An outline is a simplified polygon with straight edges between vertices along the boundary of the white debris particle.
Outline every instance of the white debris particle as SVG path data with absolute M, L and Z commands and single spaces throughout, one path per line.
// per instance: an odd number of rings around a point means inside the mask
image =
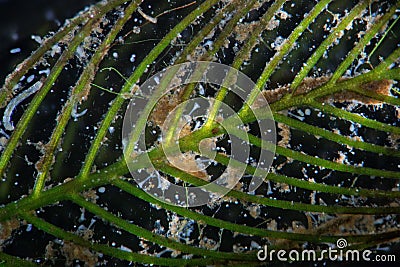
M 311 110 L 309 109 L 305 109 L 305 115 L 309 116 L 311 114 Z
M 271 45 L 271 47 L 277 51 L 278 51 L 282 48 L 281 47 L 285 40 L 283 37 L 280 36 L 279 35 Z
M 106 189 L 104 188 L 106 187 L 99 187 L 98 190 L 99 193 L 104 193 Z
M 130 252 L 131 252 L 133 251 L 129 248 L 122 245 L 121 245 L 119 249 L 123 251 Z
M 136 34 L 139 34 L 141 30 L 140 27 L 136 26 L 134 26 L 132 32 Z
M 279 14 L 280 19 L 286 20 L 286 19 L 291 17 L 292 16 L 285 11 L 281 10 L 280 10 L 278 14 Z
M 42 38 L 41 37 L 36 35 L 32 35 L 31 38 L 32 39 L 35 41 L 40 44 L 42 43 Z
M 13 112 L 17 105 L 30 96 L 39 90 L 43 84 L 41 81 L 37 81 L 35 84 L 12 99 L 9 103 L 4 112 L 3 118 L 3 122 L 5 129 L 10 131 L 14 130 L 14 127 L 11 121 L 11 116 Z
M 28 232 L 30 232 L 32 229 L 32 224 L 28 224 L 26 230 Z
M 211 50 L 213 46 L 213 41 L 209 40 L 203 45 L 203 47 L 208 46 Z
M 130 58 L 130 62 L 133 62 L 131 63 L 135 62 L 136 56 L 135 54 L 132 54 Z
M 205 91 L 204 87 L 200 84 L 199 85 L 199 94 L 201 95 L 205 95 Z
M 113 52 L 112 56 L 117 59 L 118 57 L 118 53 L 117 52 Z
M 12 54 L 15 54 L 21 52 L 21 48 L 14 48 L 10 50 L 11 55 Z
M 265 29 L 270 31 L 278 27 L 280 23 L 280 21 L 276 19 L 274 18 L 276 17 L 273 17 L 266 27 L 267 28 Z
M 85 58 L 85 54 L 84 50 L 82 46 L 78 46 L 76 50 L 76 54 L 78 58 L 83 59 L 81 58 Z
M 86 114 L 87 110 L 88 109 L 86 109 L 79 113 L 77 112 L 78 106 L 77 108 L 77 104 L 76 102 L 73 108 L 71 113 L 71 117 L 73 117 L 75 122 L 76 121 L 78 120 L 76 119 Z
M 61 47 L 57 44 L 55 44 L 54 46 L 53 44 L 50 54 L 53 58 L 56 54 L 61 53 Z M 80 47 L 76 48 L 79 49 L 79 48 Z
M 289 111 L 288 114 L 296 118 L 301 121 L 305 120 L 304 119 L 304 117 L 303 116 L 299 116 L 294 114 Z M 303 114 L 304 116 L 304 113 Z
M 251 248 L 255 249 L 259 249 L 261 247 L 257 242 L 253 241 L 251 241 L 251 245 L 250 243 Z
M 50 69 L 49 68 L 47 69 L 41 70 L 37 73 L 41 74 L 45 74 L 47 77 L 50 73 Z
M 147 20 L 152 23 L 155 24 L 157 23 L 157 18 L 149 16 L 150 15 L 145 14 L 141 8 L 139 7 L 137 10 L 139 13 L 141 15 Z
M 27 78 L 27 82 L 30 83 L 34 80 L 35 76 L 36 75 L 31 75 Z
M 111 126 L 111 128 L 110 126 L 108 130 L 110 134 L 113 134 L 115 130 L 115 128 Z
M 253 206 L 249 206 L 248 208 L 250 216 L 251 216 L 256 219 L 257 218 L 260 216 L 261 209 L 260 209 L 259 205 L 251 205 Z

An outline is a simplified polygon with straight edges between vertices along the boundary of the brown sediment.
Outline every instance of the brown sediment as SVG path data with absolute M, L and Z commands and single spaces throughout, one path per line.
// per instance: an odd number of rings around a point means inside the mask
M 0 223 L 0 245 L 2 245 L 6 240 L 10 239 L 13 231 L 17 229 L 21 226 L 21 224 L 20 220 L 16 219 L 10 219 L 12 220 L 5 221 Z
M 343 90 L 334 94 L 323 97 L 318 100 L 324 102 L 334 102 L 357 101 L 368 105 L 371 104 L 381 104 L 382 102 L 378 100 L 367 97 L 359 94 L 355 92 Z M 304 94 L 309 92 L 321 86 L 330 80 L 330 76 L 322 76 L 324 77 L 312 78 L 308 77 L 303 80 L 294 93 L 293 96 Z M 393 80 L 382 79 L 383 80 L 366 83 L 360 86 L 363 90 L 376 93 L 380 95 L 387 96 L 391 95 L 390 91 L 393 84 Z M 284 85 L 272 90 L 263 90 L 263 96 L 270 104 L 275 102 L 279 100 L 284 96 L 290 92 L 290 85 Z M 342 78 L 338 81 L 343 81 L 349 78 Z
M 361 103 L 369 105 L 378 104 L 382 104 L 382 102 L 378 100 L 365 96 L 359 94 L 355 92 L 347 91 L 342 91 L 329 96 L 324 97 L 319 100 L 326 102 L 338 102 L 353 101 L 357 101 Z M 387 96 L 391 95 L 390 90 L 393 84 L 393 80 L 389 80 L 383 79 L 384 80 L 370 82 L 365 84 L 361 85 L 361 89 L 365 91 L 373 92 L 383 96 Z
M 330 76 L 324 76 L 322 77 L 312 78 L 308 77 L 304 78 L 301 84 L 299 85 L 294 93 L 294 95 L 299 95 L 304 94 L 326 83 L 330 78 Z M 281 99 L 286 94 L 290 93 L 290 85 L 284 85 L 272 90 L 263 90 L 263 95 L 268 102 L 268 103 L 272 103 L 277 101 Z
M 149 117 L 149 120 L 155 123 L 155 125 L 162 126 L 165 120 L 171 111 L 182 102 L 182 97 L 185 91 L 186 90 L 181 90 L 177 89 L 179 90 L 174 90 L 174 92 L 173 93 L 164 95 L 163 97 L 158 100 L 156 105 Z
M 282 139 L 278 142 L 278 145 L 284 147 L 289 147 L 290 137 L 291 139 L 290 127 L 282 123 L 278 123 L 278 127 L 280 131 L 278 132 Z
M 98 261 L 99 254 L 95 252 L 91 252 L 88 248 L 78 245 L 77 245 L 72 242 L 65 240 L 61 249 L 62 254 L 66 257 L 66 265 L 72 265 L 74 261 L 75 260 L 79 260 L 85 262 L 85 266 L 95 266 Z

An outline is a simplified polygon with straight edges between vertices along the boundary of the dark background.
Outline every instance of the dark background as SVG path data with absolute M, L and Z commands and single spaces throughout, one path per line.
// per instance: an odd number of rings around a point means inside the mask
M 38 43 L 31 39 L 31 35 L 37 35 L 42 37 L 50 31 L 55 31 L 64 24 L 65 19 L 71 18 L 86 6 L 98 2 L 94 0 L 70 0 L 66 1 L 42 0 L 0 0 L 0 80 L 2 85 L 6 75 L 12 71 L 14 67 L 38 47 Z M 14 48 L 21 48 L 21 52 L 11 55 L 10 50 Z

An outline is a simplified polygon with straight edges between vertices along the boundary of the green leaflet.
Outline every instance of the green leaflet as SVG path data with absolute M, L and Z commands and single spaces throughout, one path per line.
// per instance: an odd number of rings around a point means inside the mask
M 131 262 L 161 265 L 257 265 L 257 245 L 269 244 L 275 249 L 292 248 L 308 243 L 320 248 L 343 237 L 354 247 L 361 249 L 388 244 L 398 237 L 399 191 L 399 115 L 398 82 L 400 78 L 399 59 L 398 12 L 400 1 L 362 1 L 355 5 L 336 0 L 302 3 L 307 1 L 211 1 L 180 3 L 154 3 L 149 7 L 138 1 L 102 1 L 80 13 L 43 42 L 34 53 L 21 63 L 6 79 L 0 93 L 1 106 L 8 122 L 12 120 L 15 130 L 1 133 L 0 173 L 4 178 L 0 185 L 0 223 L 5 242 L 1 241 L 0 264 L 72 264 L 73 260 L 101 263 L 103 254 L 112 263 Z M 139 155 L 136 168 L 149 176 L 160 175 L 182 185 L 203 185 L 230 164 L 246 164 L 243 178 L 227 196 L 203 207 L 183 208 L 164 203 L 143 192 L 131 178 L 122 153 L 121 126 L 129 96 L 140 96 L 139 86 L 155 73 L 169 66 L 189 61 L 213 61 L 227 64 L 247 74 L 256 83 L 245 105 L 237 101 L 228 89 L 204 84 L 192 84 L 168 95 L 154 111 L 154 115 L 142 123 L 146 128 L 149 139 L 147 154 L 155 166 L 147 166 Z M 210 106 L 208 118 L 184 128 L 178 112 L 168 136 L 181 126 L 187 133 L 180 137 L 180 149 L 189 165 L 195 163 L 194 156 L 200 154 L 199 143 L 217 138 L 220 150 L 207 171 L 185 172 L 167 161 L 157 140 L 163 125 L 159 124 L 181 101 L 195 97 L 213 97 L 235 107 L 244 125 L 232 125 L 232 134 L 241 140 L 248 138 L 251 156 L 246 163 L 230 160 L 228 136 L 217 121 L 225 118 L 218 117 L 219 105 Z M 255 109 L 260 92 L 268 100 L 276 123 L 278 138 L 276 144 L 265 143 L 258 137 L 255 115 L 263 117 L 263 108 Z M 254 193 L 245 191 L 256 167 L 259 150 L 276 151 L 270 174 L 260 169 L 266 180 Z M 45 250 L 32 260 L 13 254 L 8 245 L 18 246 L 21 239 L 14 238 L 19 232 L 24 238 L 30 231 Z M 30 71 L 41 71 L 45 66 L 51 71 L 36 76 L 42 88 L 15 108 L 7 105 L 32 85 L 19 80 Z M 97 71 L 102 68 L 117 69 L 119 73 Z M 86 255 L 70 253 L 76 248 L 85 251 Z M 57 101 L 53 111 L 50 101 Z M 232 170 L 227 177 L 236 175 Z

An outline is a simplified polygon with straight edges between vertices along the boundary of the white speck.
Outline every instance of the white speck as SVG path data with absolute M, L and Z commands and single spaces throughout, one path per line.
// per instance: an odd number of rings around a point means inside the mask
M 305 120 L 304 119 L 304 117 L 296 115 L 290 112 L 288 112 L 288 114 L 296 118 L 301 121 Z
M 40 44 L 42 43 L 42 38 L 41 37 L 36 35 L 32 35 L 31 38 L 32 39 L 35 41 Z
M 86 109 L 79 113 L 77 111 L 77 104 L 76 102 L 72 110 L 71 115 L 74 119 L 74 121 L 77 121 L 77 118 L 83 116 L 85 113 L 86 115 L 87 110 L 88 109 Z
M 133 251 L 129 248 L 122 245 L 120 246 L 120 250 L 128 252 L 132 252 Z
M 311 114 L 311 110 L 309 109 L 305 109 L 305 115 L 309 116 Z
M 83 48 L 82 46 L 78 46 L 75 53 L 76 53 L 77 57 L 81 59 L 85 57 L 85 53 Z
M 32 224 L 28 224 L 26 230 L 28 232 L 30 232 L 32 229 Z
M 33 81 L 35 77 L 35 75 L 31 75 L 27 78 L 27 82 L 29 83 Z
M 15 54 L 21 52 L 21 48 L 14 48 L 10 50 L 11 55 L 12 54 Z
M 204 95 L 205 94 L 205 90 L 203 86 L 200 84 L 199 85 L 199 93 L 200 95 Z
M 283 37 L 280 36 L 279 35 L 271 45 L 272 48 L 278 51 L 279 51 L 281 47 L 285 40 Z
M 130 62 L 133 62 L 131 63 L 135 62 L 136 55 L 134 54 L 132 54 L 130 58 Z
M 251 241 L 251 247 L 255 249 L 257 249 L 261 247 L 257 242 L 253 241 Z
M 110 134 L 113 134 L 115 130 L 115 128 L 111 126 L 112 127 L 108 127 L 110 128 L 108 129 Z
M 209 40 L 203 45 L 203 47 L 208 46 L 209 46 L 210 49 L 212 49 L 213 45 L 213 41 Z
M 104 193 L 106 189 L 104 188 L 106 187 L 102 187 L 98 188 L 98 190 L 99 193 Z
M 139 34 L 141 30 L 140 27 L 136 26 L 134 26 L 132 31 L 134 32 L 132 33 Z
M 41 70 L 37 73 L 42 74 L 46 74 L 47 77 L 50 73 L 50 69 L 48 68 L 49 69 Z
M 112 56 L 117 59 L 118 57 L 118 53 L 117 52 L 113 52 Z
M 156 83 L 157 84 L 159 84 L 160 83 L 159 78 L 160 77 L 156 76 L 155 75 L 154 80 Z

